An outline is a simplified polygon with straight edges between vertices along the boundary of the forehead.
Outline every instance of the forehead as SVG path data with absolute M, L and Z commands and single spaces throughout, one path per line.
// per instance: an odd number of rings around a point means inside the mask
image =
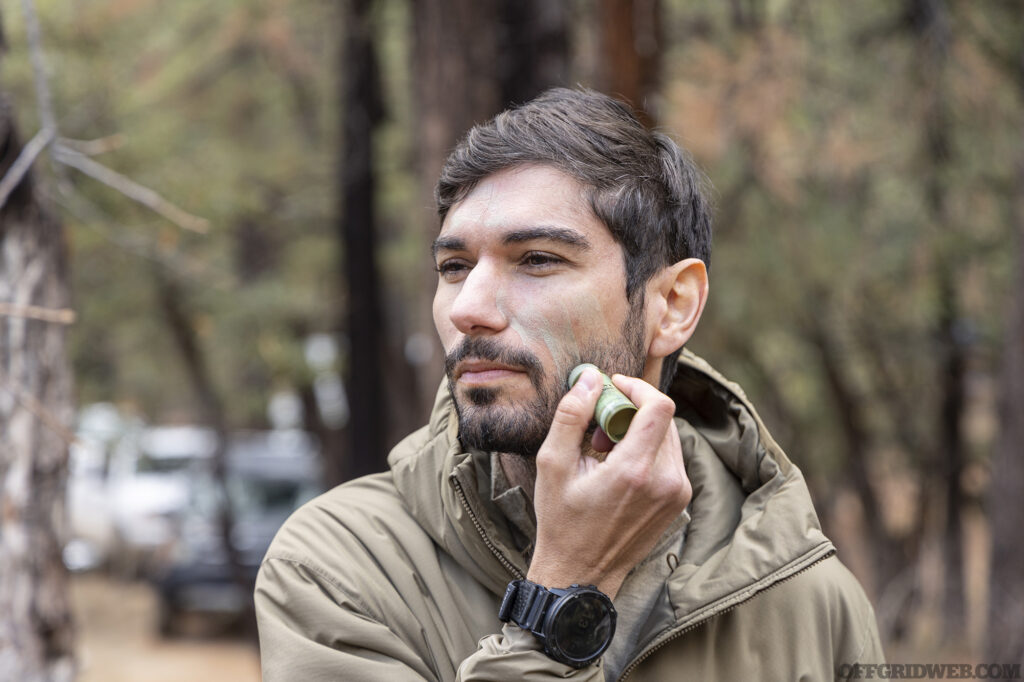
M 526 165 L 505 169 L 484 178 L 459 202 L 450 209 L 441 228 L 441 235 L 469 240 L 474 238 L 483 239 L 510 230 L 537 227 L 548 227 L 570 229 L 581 233 L 592 244 L 614 244 L 611 233 L 590 207 L 584 185 L 571 176 L 553 167 L 540 165 Z

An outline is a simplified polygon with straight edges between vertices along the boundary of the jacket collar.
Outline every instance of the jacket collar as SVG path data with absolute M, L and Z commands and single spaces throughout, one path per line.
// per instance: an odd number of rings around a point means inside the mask
M 834 547 L 822 532 L 803 475 L 774 440 L 740 387 L 726 379 L 700 357 L 684 350 L 669 394 L 677 403 L 677 415 L 686 466 L 695 493 L 689 509 L 692 517 L 680 563 L 669 580 L 669 595 L 678 619 L 693 623 L 743 600 L 834 552 Z
M 711 609 L 726 608 L 729 600 L 788 576 L 816 558 L 833 551 L 818 522 L 802 474 L 776 444 L 741 389 L 696 355 L 684 350 L 669 394 L 677 403 L 677 419 L 687 471 L 694 489 L 685 548 L 669 581 L 669 597 L 677 620 L 695 618 Z M 403 440 L 390 454 L 389 462 L 397 489 L 423 528 L 459 563 L 496 594 L 502 593 L 509 580 L 525 575 L 527 567 L 500 512 L 480 490 L 488 487 L 489 457 L 485 452 L 463 450 L 459 442 L 457 418 L 446 383 L 441 384 L 428 425 Z

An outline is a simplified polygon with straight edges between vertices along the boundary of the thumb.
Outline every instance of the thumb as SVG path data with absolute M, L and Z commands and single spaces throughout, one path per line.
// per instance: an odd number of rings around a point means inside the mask
M 537 456 L 538 467 L 551 468 L 558 468 L 574 466 L 580 455 L 580 443 L 593 417 L 594 408 L 601 393 L 602 381 L 599 373 L 591 368 L 587 368 L 582 373 L 574 386 L 561 400 L 554 415 L 548 434 Z

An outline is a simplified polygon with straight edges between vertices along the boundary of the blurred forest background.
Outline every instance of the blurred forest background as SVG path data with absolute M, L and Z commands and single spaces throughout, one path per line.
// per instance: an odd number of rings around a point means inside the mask
M 60 570 L 46 569 L 46 557 L 59 557 L 59 529 L 31 535 L 55 517 L 74 406 L 106 401 L 151 423 L 204 423 L 222 432 L 291 420 L 318 435 L 328 484 L 384 468 L 388 448 L 424 421 L 442 375 L 442 357 L 429 310 L 436 278 L 427 249 L 438 228 L 431 194 L 443 157 L 466 128 L 551 86 L 581 84 L 624 97 L 691 151 L 714 183 L 716 211 L 711 300 L 691 348 L 745 388 L 779 442 L 806 474 L 824 527 L 873 599 L 890 659 L 1024 660 L 1024 555 L 1020 546 L 1024 490 L 1024 10 L 1016 0 L 863 0 L 849 4 L 796 0 L 408 0 L 36 1 L 41 39 L 33 45 L 32 0 L 2 4 L 3 172 L 10 173 L 27 140 L 35 168 L 8 196 L 0 217 L 0 422 L 5 504 L 5 543 L 16 519 L 24 519 L 35 553 L 7 554 L 0 602 L 13 591 L 12 570 L 36 576 L 18 584 L 46 594 L 32 624 L 49 623 L 38 656 L 52 662 L 69 652 L 73 638 Z M 31 270 L 17 260 L 35 250 L 48 266 L 32 293 L 17 295 Z M 33 471 L 31 495 L 10 482 Z M 14 625 L 0 628 L 0 651 L 11 644 Z M 32 449 L 13 442 L 31 431 Z

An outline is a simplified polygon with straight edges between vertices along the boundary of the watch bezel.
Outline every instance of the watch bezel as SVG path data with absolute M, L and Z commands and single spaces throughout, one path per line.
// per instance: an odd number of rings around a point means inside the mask
M 576 668 L 586 667 L 595 661 L 607 650 L 614 636 L 616 625 L 616 611 L 610 598 L 595 587 L 589 586 L 572 585 L 569 589 L 555 589 L 549 590 L 558 596 L 550 605 L 544 618 L 540 634 L 546 654 L 553 659 Z M 567 653 L 553 635 L 558 617 L 575 601 L 584 598 L 596 598 L 604 607 L 611 622 L 608 635 L 596 650 L 583 657 L 573 657 Z

